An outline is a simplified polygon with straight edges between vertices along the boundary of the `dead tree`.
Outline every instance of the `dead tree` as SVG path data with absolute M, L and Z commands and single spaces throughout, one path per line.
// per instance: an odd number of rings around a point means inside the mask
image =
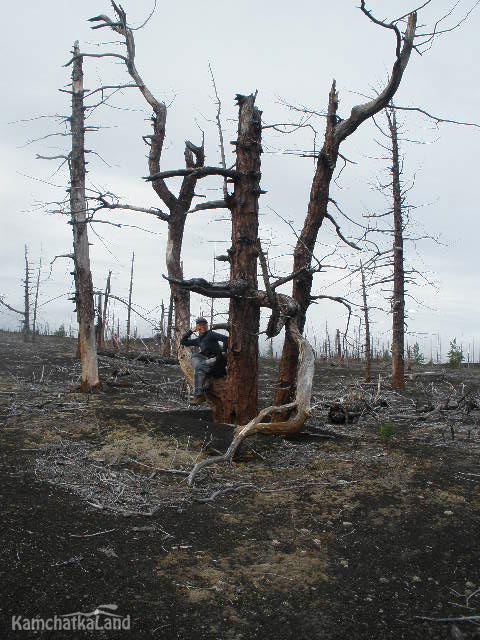
M 95 330 L 95 312 L 92 276 L 90 266 L 86 194 L 85 189 L 85 116 L 83 74 L 83 59 L 78 42 L 74 43 L 72 78 L 72 112 L 70 121 L 71 131 L 71 152 L 69 160 L 70 174 L 70 207 L 73 236 L 73 251 L 75 290 L 75 300 L 78 324 L 78 341 L 81 364 L 81 378 L 80 391 L 90 392 L 100 388 Z
M 395 111 L 386 109 L 385 112 L 387 117 L 391 142 L 391 152 L 392 166 L 391 170 L 392 182 L 393 216 L 393 284 L 392 307 L 392 363 L 391 384 L 394 389 L 401 390 L 405 388 L 404 352 L 405 332 L 405 275 L 404 266 L 403 209 L 402 205 L 403 201 L 401 178 L 397 121 Z
M 132 296 L 133 284 L 134 264 L 134 260 L 135 254 L 132 252 L 131 268 L 129 290 L 128 304 L 127 313 L 127 327 L 126 346 L 126 350 L 128 354 L 130 344 L 131 319 Z
M 109 271 L 107 278 L 105 290 L 103 300 L 103 308 L 101 322 L 101 329 L 99 347 L 103 349 L 105 346 L 105 334 L 107 325 L 109 297 L 111 292 L 111 277 L 112 271 Z
M 239 106 L 238 133 L 236 144 L 236 176 L 233 193 L 228 203 L 231 212 L 232 224 L 232 245 L 229 252 L 230 262 L 230 282 L 242 281 L 246 295 L 231 298 L 229 310 L 229 339 L 227 361 L 227 390 L 222 399 L 223 413 L 223 422 L 244 424 L 257 415 L 258 387 L 258 339 L 260 316 L 260 307 L 251 301 L 249 293 L 258 290 L 257 271 L 258 245 L 258 203 L 260 194 L 261 136 L 261 113 L 255 105 L 255 95 L 243 96 L 237 95 L 236 99 Z
M 169 213 L 164 212 L 157 208 L 149 208 L 126 205 L 99 195 L 99 209 L 124 209 L 149 213 L 168 223 L 168 234 L 166 256 L 166 263 L 168 275 L 173 278 L 181 279 L 183 275 L 181 256 L 185 223 L 195 192 L 195 187 L 199 177 L 216 174 L 216 168 L 204 167 L 204 151 L 203 142 L 199 147 L 189 141 L 185 142 L 185 170 L 161 172 L 160 164 L 166 132 L 167 106 L 153 95 L 138 72 L 135 62 L 135 44 L 133 30 L 128 26 L 126 13 L 120 5 L 112 2 L 115 15 L 114 20 L 105 15 L 94 16 L 90 21 L 95 23 L 91 29 L 109 28 L 122 37 L 125 48 L 125 55 L 113 53 L 97 54 L 88 54 L 95 57 L 108 56 L 119 58 L 123 61 L 132 80 L 152 110 L 152 134 L 143 138 L 149 149 L 148 158 L 149 176 L 153 189 L 168 209 Z M 179 353 L 180 363 L 189 368 L 189 353 L 179 345 L 181 335 L 190 325 L 190 298 L 188 293 L 172 284 L 172 291 L 175 309 L 174 344 Z M 168 187 L 164 179 L 175 176 L 183 176 L 183 181 L 177 197 Z
M 335 339 L 335 343 L 337 355 L 337 366 L 340 367 L 342 362 L 342 351 L 340 334 L 340 330 L 338 329 L 336 330 Z
M 102 336 L 104 331 L 103 324 L 103 295 L 101 291 L 97 295 L 97 315 L 96 336 L 97 348 L 101 349 Z
M 399 87 L 413 48 L 417 18 L 416 12 L 409 13 L 405 33 L 401 33 L 396 21 L 388 23 L 377 20 L 366 8 L 364 0 L 361 0 L 361 9 L 374 23 L 392 31 L 396 39 L 396 48 L 395 59 L 388 83 L 375 99 L 353 107 L 350 116 L 345 119 L 338 118 L 338 97 L 334 80 L 329 96 L 324 143 L 318 156 L 305 222 L 294 251 L 294 272 L 302 272 L 300 276 L 293 281 L 292 296 L 299 306 L 298 329 L 303 332 L 307 311 L 312 299 L 313 274 L 309 271 L 319 230 L 325 218 L 334 221 L 328 210 L 329 204 L 334 204 L 330 196 L 330 186 L 340 151 L 340 144 L 364 122 L 379 112 L 387 106 Z M 294 385 L 298 354 L 297 344 L 287 332 L 280 364 L 275 399 L 276 403 L 284 403 L 294 394 Z
M 42 261 L 40 257 L 39 264 L 37 274 L 36 284 L 35 288 L 34 305 L 33 313 L 32 330 L 32 341 L 35 341 L 37 332 L 37 319 L 38 305 L 40 285 L 41 270 L 42 266 Z
M 24 253 L 25 265 L 24 288 L 24 323 L 23 332 L 24 340 L 28 341 L 30 337 L 30 269 L 28 257 L 28 249 L 26 244 Z
M 371 353 L 370 330 L 369 311 L 364 268 L 362 262 L 360 262 L 362 292 L 363 308 L 363 312 L 365 328 L 365 341 L 364 345 L 365 353 L 365 382 L 368 383 L 371 381 Z
M 171 293 L 169 301 L 167 320 L 164 345 L 162 355 L 165 357 L 171 357 L 172 349 L 172 337 L 174 302 L 173 293 Z
M 22 326 L 22 336 L 25 341 L 28 341 L 30 337 L 30 267 L 28 257 L 28 248 L 25 244 L 24 253 L 24 257 L 25 269 L 23 281 L 23 290 L 24 306 L 23 310 L 16 309 L 6 302 L 4 301 L 3 296 L 0 296 L 0 304 L 9 310 L 23 317 Z

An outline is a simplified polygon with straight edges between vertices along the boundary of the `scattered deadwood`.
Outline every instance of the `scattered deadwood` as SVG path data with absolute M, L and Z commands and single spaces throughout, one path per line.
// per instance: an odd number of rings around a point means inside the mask
M 142 352 L 136 352 L 120 353 L 108 350 L 100 349 L 97 355 L 117 359 L 124 359 L 147 363 L 155 363 L 163 365 L 178 365 L 178 360 L 175 358 L 159 356 Z
M 192 486 L 198 473 L 207 466 L 223 462 L 230 462 L 244 439 L 258 432 L 280 435 L 287 435 L 298 432 L 310 415 L 311 410 L 310 406 L 314 371 L 314 353 L 310 343 L 301 335 L 295 320 L 289 319 L 287 324 L 291 337 L 297 341 L 299 353 L 299 362 L 296 385 L 296 395 L 294 401 L 281 406 L 270 406 L 261 410 L 259 414 L 247 424 L 236 428 L 232 442 L 224 454 L 206 459 L 196 464 L 190 473 L 188 479 L 188 485 Z

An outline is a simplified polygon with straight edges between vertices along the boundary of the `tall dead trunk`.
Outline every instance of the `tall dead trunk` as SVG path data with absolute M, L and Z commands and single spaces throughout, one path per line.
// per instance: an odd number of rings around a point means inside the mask
M 327 213 L 330 185 L 338 157 L 338 143 L 334 134 L 337 121 L 338 97 L 334 80 L 329 95 L 327 122 L 323 147 L 318 157 L 315 174 L 312 183 L 307 213 L 302 231 L 298 240 L 294 253 L 293 273 L 305 270 L 293 281 L 292 296 L 299 306 L 299 315 L 297 319 L 298 330 L 303 334 L 306 318 L 306 313 L 311 301 L 311 292 L 313 280 L 313 275 L 309 270 L 319 230 Z M 279 367 L 275 397 L 275 404 L 284 404 L 293 398 L 295 394 L 295 383 L 298 358 L 298 342 L 291 337 L 287 326 L 281 361 Z
M 167 324 L 165 336 L 165 340 L 163 350 L 163 357 L 171 357 L 172 338 L 173 316 L 173 295 L 171 292 L 170 297 L 167 318 Z
M 101 348 L 105 348 L 105 335 L 107 324 L 108 310 L 108 306 L 109 298 L 111 290 L 111 277 L 112 271 L 109 271 L 106 283 L 104 298 L 102 318 L 102 328 L 100 338 L 101 342 L 100 344 Z
M 392 180 L 394 236 L 393 251 L 393 285 L 392 308 L 392 368 L 391 383 L 393 388 L 399 390 L 405 389 L 404 353 L 405 331 L 405 286 L 404 263 L 403 217 L 401 175 L 399 152 L 398 131 L 395 110 L 386 110 L 391 140 L 392 166 L 391 170 Z
M 87 215 L 85 191 L 85 132 L 84 109 L 83 66 L 78 41 L 74 45 L 74 55 L 72 77 L 72 107 L 71 126 L 72 148 L 70 159 L 70 196 L 71 218 L 73 233 L 74 273 L 75 285 L 75 297 L 77 317 L 79 328 L 79 348 L 81 363 L 81 378 L 80 391 L 85 392 L 90 392 L 100 387 L 95 334 L 95 312 L 92 277 L 90 267 L 89 248 L 87 226 Z
M 383 90 L 373 100 L 353 107 L 349 117 L 341 120 L 337 118 L 338 99 L 334 81 L 330 92 L 324 143 L 318 157 L 315 175 L 313 180 L 307 214 L 302 232 L 298 239 L 294 254 L 294 272 L 304 268 L 303 273 L 293 281 L 292 296 L 299 306 L 298 329 L 303 332 L 307 310 L 310 304 L 313 275 L 309 269 L 319 229 L 327 213 L 330 185 L 338 156 L 340 144 L 349 136 L 356 131 L 362 123 L 387 107 L 399 87 L 413 48 L 417 17 L 416 11 L 408 15 L 406 28 L 403 36 L 396 26 L 388 25 L 396 34 L 396 56 L 388 82 Z M 275 403 L 283 403 L 293 397 L 298 356 L 297 344 L 289 334 L 287 329 L 283 352 L 278 374 Z M 363 2 L 360 9 L 377 24 L 386 24 L 374 19 Z
M 338 328 L 336 331 L 336 335 L 335 342 L 336 340 L 337 360 L 337 366 L 340 367 L 342 362 L 342 353 L 341 344 L 340 331 Z
M 132 253 L 131 268 L 130 278 L 129 293 L 127 313 L 127 325 L 126 348 L 127 353 L 130 347 L 130 342 L 131 320 L 131 313 L 132 297 L 133 285 L 134 263 L 134 253 Z
M 362 262 L 360 262 L 362 288 L 363 308 L 365 328 L 365 382 L 368 383 L 371 381 L 371 346 L 370 335 L 369 312 L 365 279 L 365 275 Z
M 215 299 L 212 296 L 210 303 L 210 325 L 211 327 L 214 323 L 215 311 L 214 303 Z M 216 274 L 216 257 L 214 254 L 213 261 L 213 267 L 212 282 L 215 282 Z
M 40 257 L 39 264 L 37 274 L 37 278 L 36 282 L 34 304 L 33 316 L 32 329 L 32 341 L 35 341 L 36 337 L 37 329 L 37 321 L 38 301 L 39 297 L 40 281 L 42 261 Z
M 230 282 L 242 280 L 246 285 L 246 291 L 258 291 L 257 270 L 258 248 L 258 204 L 260 192 L 261 146 L 261 112 L 255 105 L 255 95 L 244 96 L 236 95 L 239 108 L 238 135 L 236 143 L 236 169 L 238 173 L 230 205 L 232 218 L 232 246 L 230 252 Z M 250 420 L 257 414 L 258 393 L 258 337 L 260 317 L 260 307 L 251 300 L 247 293 L 244 297 L 231 298 L 229 309 L 229 338 L 227 360 L 227 387 L 223 402 L 224 421 L 229 423 L 244 424 Z
M 99 291 L 97 301 L 98 299 L 97 308 L 97 316 L 96 335 L 97 347 L 99 350 L 102 346 L 103 322 L 103 297 L 101 292 Z
M 26 244 L 25 246 L 24 254 L 25 264 L 24 291 L 24 315 L 23 336 L 24 341 L 28 341 L 30 337 L 30 268 L 28 258 L 28 249 Z

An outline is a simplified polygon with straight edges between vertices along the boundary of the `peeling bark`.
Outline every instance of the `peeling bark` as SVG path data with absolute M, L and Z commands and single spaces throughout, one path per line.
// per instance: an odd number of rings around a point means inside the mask
M 72 148 L 70 159 L 70 197 L 71 219 L 73 234 L 75 294 L 76 309 L 79 328 L 79 336 L 78 343 L 81 362 L 81 378 L 80 391 L 85 392 L 90 392 L 100 387 L 98 370 L 95 330 L 95 312 L 92 277 L 90 267 L 89 247 L 87 227 L 87 216 L 85 192 L 85 132 L 84 109 L 83 65 L 78 43 L 75 41 L 72 77 L 72 109 L 71 126 Z
M 365 121 L 386 107 L 392 99 L 400 84 L 411 54 L 415 35 L 417 16 L 416 11 L 408 15 L 406 31 L 402 39 L 397 27 L 394 30 L 397 38 L 396 57 L 389 80 L 383 90 L 375 99 L 352 108 L 350 116 L 344 120 L 337 119 L 338 98 L 334 80 L 329 96 L 326 129 L 324 143 L 318 158 L 315 174 L 313 179 L 306 219 L 294 253 L 294 271 L 310 266 L 318 232 L 327 213 L 330 186 L 341 143 L 349 136 Z M 298 358 L 298 351 L 296 342 L 287 331 L 278 374 L 275 398 L 276 403 L 286 402 L 294 394 L 295 376 Z M 298 320 L 298 329 L 303 332 L 307 311 L 310 304 L 313 279 L 312 273 L 305 269 L 303 275 L 293 281 L 292 296 L 299 305 L 300 313 Z M 372 20 L 378 24 L 387 25 L 375 20 L 362 1 L 361 9 Z
M 370 331 L 369 312 L 365 279 L 365 275 L 362 262 L 360 263 L 362 287 L 363 311 L 364 315 L 365 331 L 365 382 L 369 383 L 371 379 L 371 352 Z
M 231 199 L 232 229 L 232 242 L 230 254 L 230 277 L 231 281 L 240 280 L 246 283 L 246 292 L 244 296 L 231 298 L 229 310 L 229 322 L 230 330 L 227 357 L 227 379 L 226 392 L 223 398 L 223 422 L 242 424 L 253 418 L 257 413 L 258 389 L 258 338 L 260 315 L 260 308 L 251 298 L 248 293 L 258 290 L 257 271 L 258 243 L 258 202 L 260 193 L 261 143 L 261 112 L 255 105 L 255 95 L 243 96 L 237 95 L 237 102 L 239 106 L 236 171 L 239 176 L 235 182 L 233 195 Z
M 287 435 L 298 432 L 310 415 L 311 409 L 310 405 L 314 372 L 314 353 L 312 347 L 301 334 L 296 324 L 296 319 L 288 320 L 290 337 L 296 341 L 299 353 L 299 365 L 297 370 L 296 393 L 293 401 L 281 406 L 271 406 L 261 410 L 259 414 L 245 425 L 240 426 L 236 428 L 233 440 L 225 454 L 203 460 L 195 465 L 188 478 L 189 486 L 193 484 L 198 474 L 204 467 L 223 462 L 230 462 L 244 439 L 251 435 L 260 432 L 278 435 Z
M 400 173 L 400 165 L 398 133 L 395 111 L 386 110 L 392 146 L 392 184 L 393 206 L 394 237 L 393 252 L 393 286 L 392 309 L 392 367 L 391 384 L 395 390 L 405 390 L 405 365 L 404 361 L 405 339 L 405 286 L 404 263 L 403 221 L 402 198 L 402 193 Z
M 307 213 L 302 231 L 295 248 L 293 271 L 303 271 L 300 276 L 293 281 L 292 296 L 299 306 L 299 316 L 297 320 L 297 325 L 300 332 L 304 330 L 307 310 L 311 301 L 311 292 L 313 281 L 313 275 L 310 269 L 314 250 L 319 230 L 327 213 L 330 185 L 338 157 L 338 150 L 339 144 L 336 140 L 334 133 L 337 120 L 338 97 L 334 80 L 329 95 L 327 122 L 323 147 L 318 157 L 315 174 L 312 183 Z M 290 400 L 295 392 L 295 381 L 298 356 L 298 342 L 286 331 L 285 340 L 280 363 L 275 394 L 275 403 L 282 404 Z

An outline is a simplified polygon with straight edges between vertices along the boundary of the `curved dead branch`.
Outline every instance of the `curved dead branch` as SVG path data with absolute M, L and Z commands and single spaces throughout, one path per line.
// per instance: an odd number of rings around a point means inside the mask
M 338 145 L 350 135 L 366 120 L 386 107 L 394 96 L 399 86 L 408 63 L 414 44 L 417 16 L 416 12 L 409 13 L 406 31 L 402 38 L 397 26 L 392 23 L 385 23 L 376 19 L 365 7 L 365 2 L 362 0 L 361 9 L 374 23 L 394 31 L 396 36 L 397 43 L 396 50 L 396 57 L 389 80 L 382 92 L 374 99 L 366 103 L 354 106 L 349 117 L 339 122 L 335 128 L 334 133 L 335 140 Z
M 259 432 L 278 435 L 287 435 L 298 432 L 310 415 L 311 411 L 310 403 L 311 399 L 314 370 L 314 352 L 308 341 L 302 336 L 294 319 L 289 319 L 286 324 L 291 336 L 297 344 L 299 351 L 299 364 L 297 372 L 296 393 L 294 401 L 280 406 L 270 406 L 260 411 L 258 415 L 247 424 L 239 426 L 235 430 L 233 439 L 225 454 L 208 458 L 196 464 L 188 476 L 188 485 L 192 486 L 199 472 L 206 467 L 223 462 L 230 462 L 241 444 L 247 437 Z

